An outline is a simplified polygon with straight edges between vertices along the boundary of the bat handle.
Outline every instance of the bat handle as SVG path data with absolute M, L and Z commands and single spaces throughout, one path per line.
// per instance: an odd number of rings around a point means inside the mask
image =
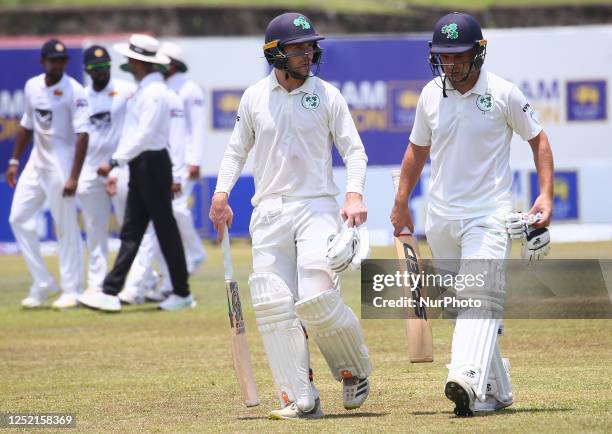
M 221 245 L 223 257 L 224 266 L 225 274 L 225 280 L 233 280 L 233 266 L 231 256 L 230 244 L 229 239 L 229 232 L 226 224 L 223 237 Z

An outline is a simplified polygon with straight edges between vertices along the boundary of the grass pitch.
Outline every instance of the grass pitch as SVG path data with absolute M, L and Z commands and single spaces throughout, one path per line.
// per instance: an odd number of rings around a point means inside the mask
M 399 320 L 363 320 L 365 336 L 374 365 L 371 396 L 360 410 L 348 412 L 343 409 L 339 383 L 334 382 L 317 347 L 311 342 L 312 363 L 326 418 L 318 421 L 268 421 L 266 413 L 277 405 L 272 380 L 255 325 L 246 283 L 251 266 L 249 245 L 239 241 L 233 245 L 235 267 L 244 302 L 250 347 L 262 405 L 248 410 L 242 405 L 232 367 L 220 248 L 207 245 L 210 260 L 192 279 L 192 289 L 200 304 L 194 310 L 173 313 L 157 312 L 154 305 L 129 307 L 119 314 L 105 314 L 84 309 L 58 312 L 47 309 L 26 312 L 18 306 L 30 283 L 22 257 L 0 257 L 0 412 L 69 412 L 77 414 L 77 430 L 85 432 L 164 432 L 277 432 L 281 431 L 384 432 L 609 432 L 612 422 L 612 322 L 605 320 L 510 320 L 505 322 L 506 335 L 501 338 L 502 352 L 511 359 L 515 405 L 494 415 L 460 420 L 452 415 L 452 403 L 444 397 L 445 364 L 449 362 L 452 323 L 441 320 L 434 321 L 435 363 L 411 365 L 407 359 L 403 323 Z M 612 242 L 553 246 L 554 257 L 603 257 L 612 255 Z M 359 274 L 346 275 L 343 284 L 344 299 L 359 312 Z M 395 257 L 392 247 L 374 250 L 375 258 Z M 49 258 L 50 269 L 57 271 L 57 259 Z

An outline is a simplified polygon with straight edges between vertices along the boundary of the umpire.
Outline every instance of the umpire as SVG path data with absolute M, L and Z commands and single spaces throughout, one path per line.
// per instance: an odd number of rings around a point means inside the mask
M 121 305 L 117 294 L 121 291 L 148 224 L 152 220 L 159 240 L 162 252 L 168 266 L 174 293 L 159 305 L 162 310 L 177 310 L 193 306 L 193 300 L 189 290 L 185 256 L 181 239 L 172 209 L 172 168 L 168 151 L 169 129 L 169 108 L 167 98 L 167 89 L 162 74 L 158 72 L 157 65 L 168 64 L 171 59 L 158 52 L 159 42 L 150 36 L 133 34 L 128 43 L 115 44 L 115 50 L 128 58 L 128 62 L 120 67 L 131 72 L 138 83 L 138 88 L 128 103 L 122 136 L 117 149 L 109 163 L 102 163 L 97 171 L 100 176 L 106 176 L 113 167 L 129 164 L 130 175 L 125 217 L 121 232 L 121 246 L 113 268 L 103 281 L 103 291 L 83 294 L 78 301 L 89 307 L 107 311 L 121 311 Z

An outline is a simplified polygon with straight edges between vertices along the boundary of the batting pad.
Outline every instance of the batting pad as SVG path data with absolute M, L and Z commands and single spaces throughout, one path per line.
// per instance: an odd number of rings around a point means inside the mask
M 486 394 L 494 395 L 494 397 L 499 401 L 505 402 L 510 401 L 513 397 L 509 374 L 509 363 L 507 358 L 506 360 L 507 366 L 504 365 L 504 360 L 502 359 L 498 341 L 496 342 L 492 359 L 489 380 L 492 385 L 492 390 Z
M 331 370 L 333 376 L 339 381 L 344 378 L 355 376 L 362 378 L 368 377 L 371 373 L 372 368 L 359 321 L 350 308 L 345 305 L 341 298 L 339 291 L 331 289 L 296 303 L 295 308 L 297 313 L 307 330 L 315 339 Z
M 465 377 L 473 387 L 476 397 L 482 401 L 486 400 L 486 386 L 491 365 L 491 361 L 497 341 L 497 334 L 501 319 L 492 317 L 492 312 L 480 309 L 470 309 L 460 313 L 456 321 L 452 344 L 451 364 L 449 368 L 450 374 L 461 375 Z
M 280 402 L 283 407 L 290 402 L 295 402 L 300 410 L 307 412 L 314 408 L 315 400 L 309 377 L 309 352 L 305 334 L 301 324 L 295 312 L 295 306 L 291 292 L 283 280 L 277 275 L 273 273 L 253 273 L 249 279 L 249 283 L 256 320 L 274 379 L 278 390 Z

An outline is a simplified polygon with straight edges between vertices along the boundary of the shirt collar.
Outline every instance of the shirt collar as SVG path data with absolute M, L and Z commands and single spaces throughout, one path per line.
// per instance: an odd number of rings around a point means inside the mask
M 138 86 L 139 88 L 143 88 L 149 84 L 155 82 L 164 82 L 163 75 L 159 72 L 152 72 L 147 75 L 140 81 Z
M 308 77 L 302 85 L 298 88 L 293 90 L 290 94 L 302 93 L 313 94 L 315 89 L 316 83 L 315 77 Z M 269 76 L 270 87 L 270 91 L 274 90 L 278 87 L 282 88 L 281 84 L 279 83 L 275 73 L 275 69 L 272 70 Z
M 473 88 L 465 94 L 468 95 L 472 93 L 480 95 L 484 95 L 487 93 L 488 87 L 487 73 L 485 69 L 481 67 L 479 77 Z
M 166 84 L 171 88 L 175 90 L 178 90 L 186 79 L 185 74 L 180 72 L 177 72 L 171 76 L 166 80 Z

